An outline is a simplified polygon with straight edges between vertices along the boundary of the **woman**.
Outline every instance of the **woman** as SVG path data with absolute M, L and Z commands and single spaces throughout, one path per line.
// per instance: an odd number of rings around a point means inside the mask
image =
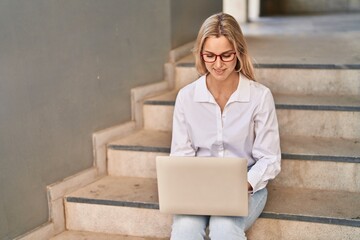
M 198 34 L 194 49 L 197 70 L 202 75 L 199 79 L 180 90 L 176 100 L 173 122 L 173 133 L 171 151 L 171 156 L 186 156 L 243 157 L 248 159 L 248 189 L 251 194 L 249 198 L 249 215 L 244 217 L 201 216 L 187 215 L 174 215 L 171 239 L 180 240 L 204 239 L 206 234 L 205 229 L 209 226 L 209 235 L 212 240 L 227 240 L 246 239 L 245 232 L 255 221 L 261 213 L 265 205 L 267 197 L 266 185 L 269 180 L 274 178 L 280 171 L 280 162 L 281 158 L 278 127 L 273 98 L 269 89 L 254 81 L 254 72 L 243 34 L 236 20 L 228 14 L 220 13 L 211 16 L 205 20 Z

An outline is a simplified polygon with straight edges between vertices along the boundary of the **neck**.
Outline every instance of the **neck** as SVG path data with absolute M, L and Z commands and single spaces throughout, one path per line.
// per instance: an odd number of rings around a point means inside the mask
M 214 79 L 213 78 L 211 75 L 208 75 L 207 80 L 207 86 L 210 91 L 213 95 L 220 95 L 224 94 L 228 95 L 229 94 L 231 95 L 237 88 L 239 81 L 239 74 L 236 72 L 234 72 L 226 79 L 222 81 L 218 81 Z

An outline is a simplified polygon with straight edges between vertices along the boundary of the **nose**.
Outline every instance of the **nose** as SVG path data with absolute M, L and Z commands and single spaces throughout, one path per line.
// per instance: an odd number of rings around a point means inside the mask
M 223 63 L 221 59 L 220 60 L 220 56 L 219 55 L 216 59 L 215 63 L 214 63 L 216 68 L 220 68 L 221 67 Z

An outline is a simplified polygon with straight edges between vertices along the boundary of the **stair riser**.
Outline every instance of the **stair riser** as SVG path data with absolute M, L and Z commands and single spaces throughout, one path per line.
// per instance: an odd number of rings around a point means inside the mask
M 290 110 L 283 109 L 277 110 L 277 114 L 279 123 L 280 135 L 296 135 L 320 137 L 328 137 L 341 138 L 356 139 L 360 138 L 360 112 L 336 111 L 323 111 L 301 110 Z
M 283 160 L 280 174 L 270 183 L 272 186 L 287 187 L 308 188 L 322 190 L 334 190 L 356 192 L 360 192 L 360 164 L 356 163 L 337 162 L 297 160 Z
M 340 137 L 353 139 L 360 138 L 360 112 L 336 111 L 325 111 L 303 110 L 296 110 L 278 109 L 277 113 L 279 124 L 280 133 L 283 135 L 302 135 L 307 136 L 310 132 L 312 136 L 327 137 Z M 144 128 L 149 129 L 167 131 L 172 131 L 172 124 L 173 106 L 159 105 L 144 105 Z
M 117 234 L 147 237 L 160 237 L 158 238 L 168 237 L 170 233 L 172 218 L 170 215 L 161 214 L 158 210 L 136 208 L 90 204 L 86 204 L 69 202 L 65 202 L 66 210 L 66 225 L 68 230 L 97 232 L 113 234 Z
M 273 93 L 291 94 L 300 95 L 335 95 L 360 96 L 360 70 L 321 69 L 297 69 L 275 68 L 256 68 L 255 70 L 257 81 L 269 87 Z M 179 89 L 184 86 L 197 79 L 198 75 L 194 67 L 177 67 L 176 72 L 176 89 Z
M 356 192 L 360 192 L 360 164 L 356 163 L 336 162 L 321 161 L 295 160 L 283 159 L 282 164 L 282 169 L 279 175 L 271 183 L 272 185 L 284 187 L 301 187 L 322 190 L 335 190 Z M 145 152 L 113 150 L 108 149 L 109 175 L 114 176 L 141 177 L 156 178 L 156 166 L 155 162 L 156 156 L 168 155 L 168 153 Z
M 196 70 L 195 67 L 176 67 L 175 72 L 175 89 L 179 90 L 180 89 L 186 85 L 190 83 L 199 78 L 199 75 Z
M 168 153 L 150 152 L 127 151 L 108 149 L 108 174 L 111 176 L 120 176 L 137 177 L 156 178 L 156 166 L 155 162 L 156 156 L 162 156 L 169 155 Z
M 296 221 L 292 221 L 272 219 L 259 218 L 248 232 L 248 238 L 251 239 L 281 240 L 329 240 L 327 239 L 336 240 L 354 240 L 360 238 L 360 228 L 337 225 L 324 224 L 318 223 Z
M 328 69 L 287 69 L 265 68 L 256 69 L 256 74 L 258 81 L 269 87 L 274 93 L 302 95 L 335 95 L 360 96 L 360 70 L 350 70 Z

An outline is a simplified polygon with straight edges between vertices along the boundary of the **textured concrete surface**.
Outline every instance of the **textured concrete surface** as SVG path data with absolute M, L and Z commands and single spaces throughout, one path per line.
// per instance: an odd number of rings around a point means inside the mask
M 127 136 L 116 141 L 111 142 L 107 145 L 111 148 L 116 148 L 116 146 L 123 146 L 121 150 L 125 150 L 127 146 L 131 147 L 138 146 L 146 146 L 150 148 L 154 148 L 162 150 L 162 149 L 167 148 L 170 146 L 171 140 L 171 134 L 168 132 L 159 131 L 143 130 L 139 130 L 139 131 L 133 134 Z
M 157 210 L 136 208 L 104 205 L 84 204 L 70 202 L 66 202 L 66 207 L 67 221 L 66 225 L 68 230 L 84 231 L 99 232 L 111 234 L 119 234 L 146 237 L 154 237 L 163 238 L 170 235 L 171 216 L 162 214 Z
M 158 152 L 134 151 L 128 151 L 109 149 L 108 152 L 108 174 L 112 176 L 120 176 L 139 177 L 156 178 L 156 156 L 162 156 L 169 155 L 168 153 Z
M 334 109 L 340 110 L 355 109 L 360 112 L 360 98 L 355 96 L 330 96 L 308 95 L 294 95 L 274 93 L 275 105 L 287 105 L 289 109 L 292 107 L 298 109 L 320 109 L 328 107 L 330 110 L 332 106 Z M 148 99 L 145 101 L 145 105 L 174 105 L 177 93 L 177 91 L 171 91 Z
M 355 140 L 349 140 L 338 138 L 323 138 L 299 136 L 281 136 L 281 147 L 283 155 L 282 171 L 273 183 L 277 186 L 304 187 L 308 188 L 334 190 L 349 191 L 359 191 L 360 187 L 360 163 L 359 165 L 360 147 L 359 142 Z M 171 133 L 147 130 L 143 130 L 132 137 L 128 137 L 129 141 L 125 142 L 127 151 L 123 150 L 109 149 L 108 155 L 109 159 L 109 174 L 115 176 L 127 176 L 156 178 L 155 161 L 155 157 L 159 155 L 167 155 L 170 150 L 170 143 Z M 125 143 L 122 141 L 118 141 L 112 145 Z M 168 152 L 156 152 L 158 148 Z M 121 145 L 116 146 L 121 149 Z M 134 151 L 129 151 L 132 147 Z
M 67 231 L 54 237 L 49 240 L 164 240 L 169 238 L 156 238 L 146 237 L 148 238 L 129 236 L 119 235 L 100 233 L 91 232 L 75 231 Z
M 292 187 L 307 188 L 323 190 L 333 190 L 344 191 L 359 192 L 360 188 L 360 163 L 352 163 L 320 161 L 310 160 L 283 159 L 281 166 L 281 172 L 275 179 L 270 182 L 271 186 L 282 187 Z
M 313 159 L 316 159 L 316 156 L 326 156 L 332 159 L 331 157 L 342 158 L 358 158 L 360 155 L 360 142 L 357 140 L 338 138 L 323 138 L 308 136 L 287 136 L 281 136 L 281 149 L 283 154 L 295 156 L 309 156 Z M 128 137 L 111 143 L 111 147 L 121 149 L 123 148 L 135 151 L 152 151 L 156 152 L 157 149 L 169 152 L 171 140 L 171 132 L 166 132 L 147 130 L 141 130 L 135 134 L 128 136 Z M 346 159 L 342 160 L 346 162 Z
M 360 238 L 360 227 L 337 226 L 325 224 L 309 222 L 295 221 L 282 220 L 276 219 L 271 219 L 259 218 L 251 228 L 247 234 L 249 240 L 280 240 L 330 240 L 356 240 Z
M 360 139 L 360 112 L 325 111 L 301 110 L 281 109 L 276 111 L 279 124 L 279 130 L 281 135 L 295 135 L 306 136 L 310 134 L 315 137 L 342 138 L 351 139 Z
M 286 17 L 261 18 L 254 22 L 242 25 L 243 32 L 247 37 L 247 41 L 252 55 L 258 63 L 309 64 L 315 64 L 360 65 L 360 42 L 355 40 L 360 38 L 360 13 L 342 14 L 318 16 Z
M 293 188 L 277 187 L 273 186 L 268 188 L 269 194 L 267 203 L 264 212 L 286 214 L 290 215 L 311 216 L 328 218 L 349 219 L 359 219 L 360 217 L 360 193 L 354 193 L 342 191 L 330 191 L 301 188 Z M 358 222 L 358 226 L 360 226 L 360 220 Z
M 74 230 L 81 230 L 112 233 L 119 234 L 130 234 L 135 235 L 164 237 L 168 236 L 171 223 L 171 216 L 160 214 L 158 210 L 157 186 L 155 179 L 115 177 L 104 177 L 104 178 L 92 184 L 87 187 L 77 191 L 68 196 L 66 203 L 67 221 L 67 228 Z M 340 191 L 329 191 L 309 189 L 277 187 L 273 186 L 268 188 L 269 192 L 268 201 L 261 218 L 273 218 L 283 220 L 293 220 L 284 222 L 293 225 L 294 221 L 300 224 L 302 221 L 323 223 L 323 227 L 338 231 L 339 225 L 360 226 L 360 193 L 355 193 Z M 317 224 L 312 224 L 308 226 L 310 232 L 316 232 Z M 272 220 L 270 224 L 277 224 L 278 220 Z M 327 226 L 327 225 L 336 223 L 335 225 Z
M 338 97 L 329 97 L 321 98 L 317 96 L 293 96 L 275 95 L 275 102 L 277 105 L 277 114 L 279 125 L 281 135 L 300 135 L 304 136 L 310 133 L 314 136 L 321 137 L 332 137 L 336 138 L 340 137 L 352 139 L 360 139 L 360 120 L 360 98 L 350 97 L 336 98 Z M 164 101 L 164 105 L 154 104 L 145 104 L 143 108 L 144 112 L 144 123 L 145 129 L 167 131 L 171 131 L 172 127 L 172 119 L 174 107 L 169 105 L 170 101 Z M 158 98 L 153 101 L 160 102 Z M 171 96 L 169 94 L 164 97 Z M 324 109 L 327 111 L 319 111 Z M 357 110 L 355 111 L 348 111 L 350 110 Z

